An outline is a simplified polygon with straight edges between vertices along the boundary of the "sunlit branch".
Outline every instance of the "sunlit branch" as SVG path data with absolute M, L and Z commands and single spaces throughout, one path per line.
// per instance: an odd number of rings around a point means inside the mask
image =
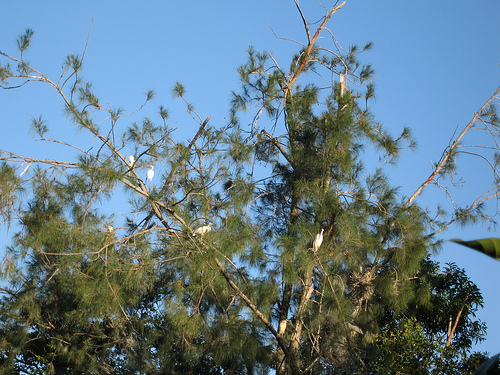
M 472 119 L 465 127 L 457 137 L 451 144 L 448 148 L 444 155 L 441 159 L 437 164 L 434 170 L 424 183 L 423 182 L 405 203 L 405 207 L 410 206 L 417 197 L 421 194 L 425 187 L 429 185 L 441 171 L 445 166 L 451 157 L 453 152 L 457 147 L 460 143 L 462 139 L 473 126 L 480 117 L 491 102 L 497 98 L 500 92 L 500 88 L 499 86 L 493 94 L 474 115 Z

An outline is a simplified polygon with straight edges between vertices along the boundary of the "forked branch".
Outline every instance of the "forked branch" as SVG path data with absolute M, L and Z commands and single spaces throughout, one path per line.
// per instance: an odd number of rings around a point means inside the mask
M 317 40 L 320 34 L 325 27 L 327 23 L 334 14 L 344 6 L 346 2 L 344 0 L 340 5 L 336 5 L 329 10 L 318 28 L 312 38 L 311 38 L 307 22 L 304 16 L 299 7 L 297 1 L 296 3 L 304 23 L 308 37 L 308 44 L 306 50 L 303 55 L 299 66 L 294 72 L 290 79 L 289 79 L 285 94 L 285 96 L 290 94 L 293 88 L 296 81 L 300 75 L 304 70 L 308 62 L 309 62 Z
M 417 189 L 410 197 L 407 201 L 404 206 L 407 207 L 411 205 L 417 197 L 421 194 L 425 187 L 432 183 L 436 177 L 443 169 L 446 165 L 452 156 L 454 152 L 459 145 L 462 139 L 480 118 L 484 111 L 495 99 L 499 99 L 500 88 L 499 86 L 493 94 L 474 115 L 470 122 L 466 126 L 448 148 L 441 159 L 437 164 L 434 169 L 434 170 L 426 180 Z

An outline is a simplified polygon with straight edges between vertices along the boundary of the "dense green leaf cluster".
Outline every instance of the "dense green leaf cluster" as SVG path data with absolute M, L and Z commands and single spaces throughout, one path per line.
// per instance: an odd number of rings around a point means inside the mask
M 414 279 L 414 288 L 419 298 L 415 298 L 409 308 L 398 312 L 388 311 L 380 333 L 376 334 L 375 344 L 376 348 L 375 353 L 376 357 L 372 363 L 371 370 L 374 374 L 402 373 L 423 374 L 464 374 L 471 373 L 485 357 L 478 354 L 475 360 L 469 359 L 469 352 L 471 345 L 485 337 L 486 325 L 474 319 L 475 313 L 482 305 L 483 299 L 476 285 L 465 275 L 464 270 L 459 268 L 454 264 L 449 264 L 441 271 L 436 263 L 426 259 L 422 264 L 417 278 Z

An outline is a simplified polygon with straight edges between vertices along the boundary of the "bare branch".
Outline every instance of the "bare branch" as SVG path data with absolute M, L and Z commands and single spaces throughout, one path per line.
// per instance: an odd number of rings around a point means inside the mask
M 298 0 L 294 0 L 296 6 L 299 12 L 302 19 L 307 36 L 308 42 L 308 44 L 311 44 L 311 37 L 308 22 L 305 17 L 303 13 Z
M 289 80 L 287 86 L 286 90 L 285 95 L 290 95 L 295 83 L 299 76 L 303 71 L 307 64 L 310 60 L 311 54 L 314 48 L 314 46 L 322 30 L 325 28 L 326 24 L 333 15 L 335 13 L 344 6 L 346 2 L 344 0 L 340 5 L 336 5 L 329 10 L 326 15 L 323 21 L 317 29 L 314 35 L 310 40 L 307 47 L 305 52 L 301 59 L 301 62 L 299 66 L 295 71 Z
M 434 170 L 424 183 L 421 184 L 417 189 L 410 197 L 407 201 L 404 206 L 406 207 L 410 206 L 417 197 L 421 194 L 425 187 L 431 183 L 444 167 L 449 160 L 452 155 L 452 153 L 457 147 L 462 139 L 465 135 L 473 126 L 479 118 L 485 109 L 485 108 L 489 106 L 491 102 L 497 98 L 500 92 L 500 87 L 498 87 L 491 97 L 485 102 L 478 112 L 476 112 L 471 120 L 457 137 L 448 148 L 444 155 L 436 166 Z

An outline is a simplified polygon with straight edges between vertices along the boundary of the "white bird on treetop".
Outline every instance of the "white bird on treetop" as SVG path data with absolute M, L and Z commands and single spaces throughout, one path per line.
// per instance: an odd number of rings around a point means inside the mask
M 345 88 L 346 90 L 345 74 L 341 73 L 339 77 L 340 78 L 340 82 L 341 96 L 342 97 L 344 96 Z
M 149 171 L 148 169 L 147 174 L 146 176 L 147 180 L 152 181 L 155 172 L 154 171 L 154 167 L 155 166 L 151 165 Z
M 321 229 L 320 233 L 317 234 L 314 239 L 312 246 L 314 252 L 317 252 L 321 245 L 323 241 L 323 235 L 324 229 Z
M 210 231 L 211 231 L 213 223 L 209 223 L 208 225 L 202 226 L 198 228 L 194 231 L 194 236 L 198 235 L 202 236 L 206 233 Z
M 109 233 L 113 233 L 114 231 L 114 230 L 113 226 L 109 225 L 107 226 L 107 230 Z
M 128 164 L 131 166 L 134 165 L 135 161 L 135 157 L 132 155 L 130 155 L 125 158 L 128 160 Z

